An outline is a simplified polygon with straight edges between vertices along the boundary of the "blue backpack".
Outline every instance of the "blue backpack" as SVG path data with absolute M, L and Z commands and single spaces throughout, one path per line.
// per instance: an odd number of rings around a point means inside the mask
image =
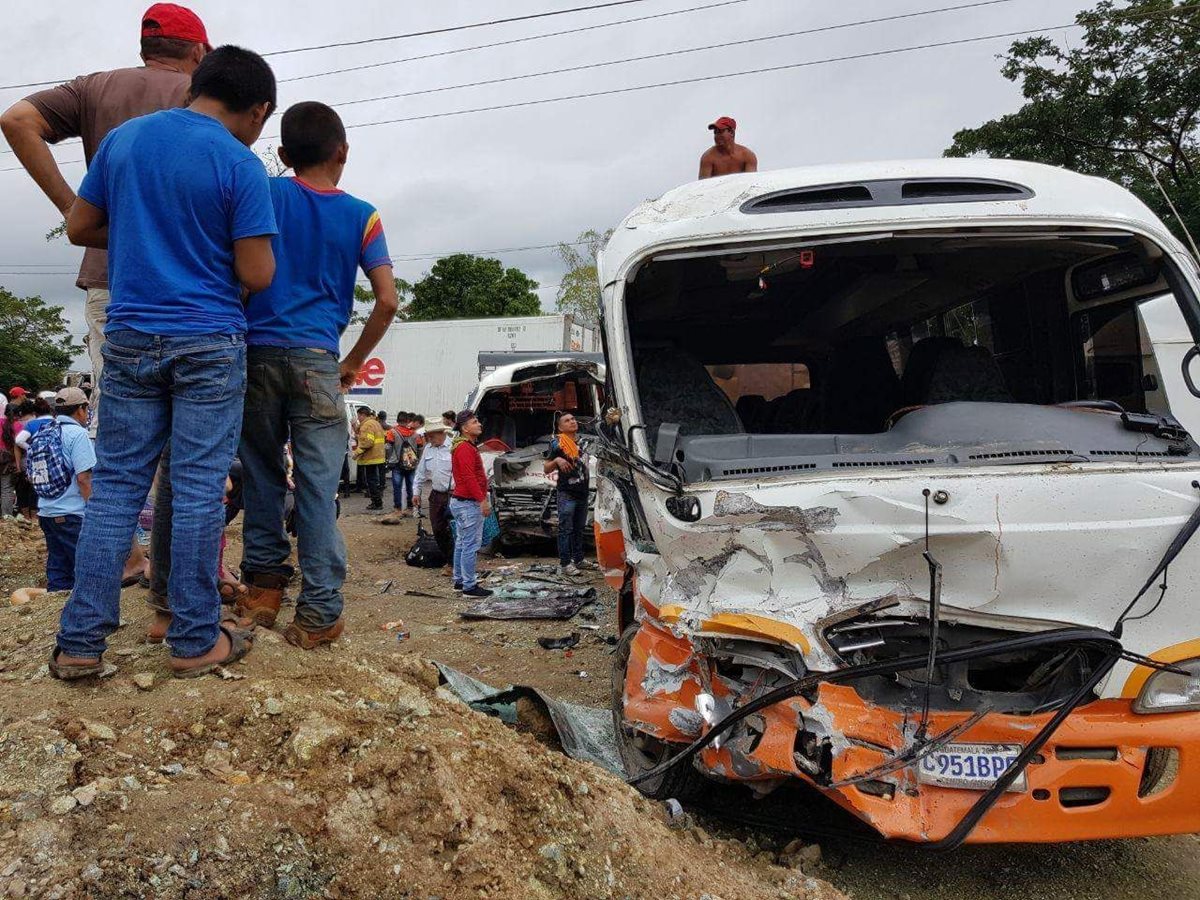
M 40 427 L 29 440 L 24 462 L 25 476 L 39 497 L 48 500 L 53 500 L 62 496 L 70 486 L 74 473 L 63 452 L 61 423 L 50 421 Z

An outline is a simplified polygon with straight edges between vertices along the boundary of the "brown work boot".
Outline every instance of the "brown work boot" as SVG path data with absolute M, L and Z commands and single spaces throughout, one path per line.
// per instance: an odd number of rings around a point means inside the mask
M 305 650 L 311 650 L 317 647 L 330 644 L 340 637 L 345 627 L 344 618 L 339 617 L 333 624 L 321 630 L 311 631 L 304 628 L 294 620 L 284 629 L 283 636 L 288 642 Z
M 273 627 L 282 603 L 285 589 L 288 583 L 288 577 L 283 575 L 260 573 L 246 575 L 248 592 L 238 599 L 236 609 L 239 616 L 252 619 L 256 625 L 266 628 Z

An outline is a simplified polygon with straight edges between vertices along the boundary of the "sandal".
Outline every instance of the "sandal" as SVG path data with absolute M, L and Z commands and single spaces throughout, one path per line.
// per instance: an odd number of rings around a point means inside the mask
M 81 664 L 59 664 L 57 660 L 62 651 L 58 646 L 52 652 L 48 665 L 50 673 L 54 678 L 61 680 L 71 680 L 100 675 L 104 670 L 102 656 L 98 656 L 95 663 Z
M 220 667 L 228 666 L 244 658 L 253 647 L 253 634 L 224 624 L 220 624 L 220 630 L 226 634 L 230 642 L 230 651 L 224 658 L 207 663 L 189 666 L 183 664 L 188 661 L 183 658 L 172 657 L 170 665 L 175 678 L 196 678 L 213 672 Z
M 172 613 L 154 609 L 154 619 L 148 627 L 144 637 L 145 643 L 156 644 L 163 643 L 172 619 Z M 227 611 L 222 614 L 220 623 L 241 630 L 252 631 L 255 625 L 252 619 L 238 617 L 233 612 Z

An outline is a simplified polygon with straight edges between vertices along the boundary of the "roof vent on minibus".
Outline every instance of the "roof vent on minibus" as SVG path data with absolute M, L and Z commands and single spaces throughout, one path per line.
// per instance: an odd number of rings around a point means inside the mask
M 776 191 L 747 201 L 740 208 L 743 213 L 756 214 L 782 212 L 796 212 L 829 209 L 894 206 L 918 204 L 995 201 L 1025 199 L 1033 196 L 1033 191 L 1023 185 L 991 179 L 973 178 L 915 178 L 875 180 L 853 183 L 821 185 Z
M 901 187 L 901 197 L 906 200 L 918 200 L 969 201 L 999 199 L 1011 199 L 1030 196 L 1032 192 L 1015 184 L 993 181 L 968 179 L 924 180 L 906 181 Z

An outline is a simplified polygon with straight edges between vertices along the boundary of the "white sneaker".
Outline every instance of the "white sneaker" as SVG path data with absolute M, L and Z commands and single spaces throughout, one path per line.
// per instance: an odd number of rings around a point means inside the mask
M 558 566 L 558 574 L 561 576 L 570 576 L 572 577 L 580 575 L 580 570 L 576 567 L 574 563 L 572 563 L 565 566 Z

